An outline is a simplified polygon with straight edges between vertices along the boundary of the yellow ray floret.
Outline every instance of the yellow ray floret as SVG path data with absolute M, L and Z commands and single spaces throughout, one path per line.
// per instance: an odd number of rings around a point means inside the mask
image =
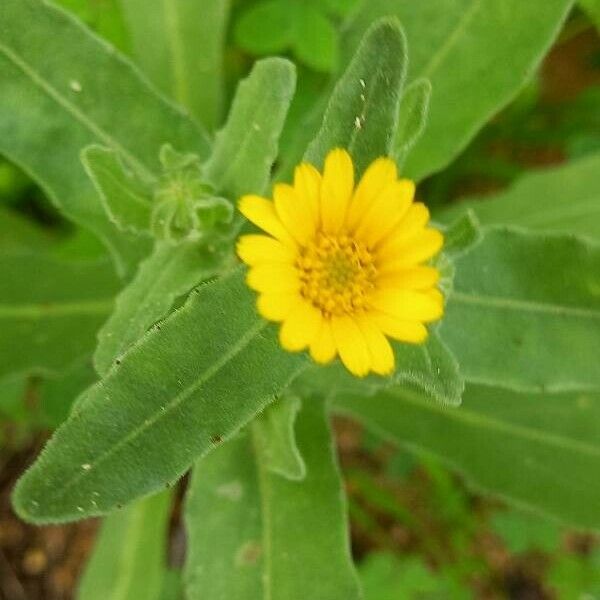
M 276 184 L 273 194 L 273 201 L 253 195 L 243 197 L 239 204 L 240 211 L 265 234 L 251 234 L 240 237 L 237 248 L 239 258 L 250 267 L 246 281 L 259 295 L 257 305 L 259 313 L 268 320 L 280 323 L 280 343 L 284 349 L 294 352 L 308 349 L 313 360 L 322 365 L 338 357 L 352 374 L 361 377 L 371 372 L 388 376 L 395 368 L 394 354 L 388 338 L 411 344 L 422 344 L 427 338 L 426 324 L 441 318 L 444 308 L 443 297 L 438 288 L 439 271 L 427 263 L 443 246 L 443 238 L 440 232 L 428 226 L 429 212 L 423 204 L 414 202 L 415 183 L 399 177 L 394 162 L 386 157 L 375 160 L 356 185 L 352 159 L 345 150 L 335 149 L 327 156 L 322 174 L 306 162 L 296 168 L 293 185 Z

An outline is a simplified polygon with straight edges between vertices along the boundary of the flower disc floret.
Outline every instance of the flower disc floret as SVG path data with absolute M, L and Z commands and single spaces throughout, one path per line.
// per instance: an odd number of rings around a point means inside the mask
M 347 152 L 336 148 L 327 155 L 322 175 L 313 165 L 303 163 L 296 168 L 293 185 L 276 184 L 273 201 L 257 196 L 245 196 L 240 201 L 240 211 L 268 235 L 251 234 L 240 237 L 237 254 L 249 266 L 248 285 L 259 293 L 257 305 L 259 313 L 266 319 L 281 323 L 280 340 L 282 347 L 289 351 L 309 350 L 316 363 L 325 364 L 339 356 L 348 370 L 358 377 L 373 372 L 384 376 L 394 371 L 394 355 L 389 339 L 415 344 L 423 343 L 428 335 L 426 324 L 443 315 L 443 297 L 438 288 L 439 271 L 427 262 L 442 248 L 443 238 L 440 232 L 428 226 L 429 212 L 423 204 L 414 201 L 414 182 L 398 177 L 395 163 L 386 157 L 373 162 L 355 187 L 353 162 Z

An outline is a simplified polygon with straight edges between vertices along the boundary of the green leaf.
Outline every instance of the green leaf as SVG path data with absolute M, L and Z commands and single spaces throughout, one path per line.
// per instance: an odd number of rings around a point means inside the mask
M 172 495 L 168 491 L 137 502 L 107 517 L 102 526 L 91 557 L 82 577 L 77 596 L 78 600 L 132 600 L 136 598 L 147 600 L 160 600 L 161 585 L 166 574 L 166 558 L 165 553 Z
M 600 371 L 596 362 L 600 351 L 600 246 L 570 237 L 537 235 L 505 229 L 488 229 L 481 243 L 455 261 L 456 277 L 439 333 L 456 356 L 466 380 L 526 390 L 568 391 L 600 388 Z
M 489 197 L 469 199 L 437 215 L 445 221 L 470 208 L 484 225 L 501 224 L 522 226 L 535 231 L 550 232 L 573 233 L 600 240 L 600 179 L 597 175 L 600 171 L 600 153 L 586 157 L 563 166 L 525 175 L 511 189 Z
M 36 224 L 13 211 L 5 208 L 0 208 L 0 252 L 24 250 L 35 251 L 51 248 L 52 244 L 52 235 L 44 230 Z
M 427 129 L 408 157 L 405 171 L 413 178 L 419 179 L 446 166 L 466 145 L 480 128 L 501 108 L 514 98 L 533 73 L 557 35 L 572 4 L 572 0 L 550 0 L 543 2 L 524 2 L 520 0 L 429 0 L 425 2 L 412 2 L 405 0 L 369 0 L 349 18 L 343 38 L 346 58 L 351 56 L 363 34 L 374 20 L 382 16 L 394 15 L 400 20 L 407 36 L 411 60 L 410 67 L 410 81 L 423 77 L 431 81 L 433 92 Z
M 150 189 L 134 173 L 126 171 L 122 161 L 117 152 L 111 149 L 96 145 L 92 145 L 82 150 L 82 161 L 87 173 L 94 185 L 104 208 L 110 219 L 121 231 L 139 234 L 148 231 L 150 222 L 150 214 L 152 206 L 152 195 Z
M 132 45 L 136 61 L 154 84 L 187 109 L 209 130 L 216 128 L 220 122 L 224 101 L 223 53 L 231 0 L 119 0 L 132 38 Z
M 116 300 L 114 312 L 98 333 L 98 344 L 94 357 L 94 363 L 98 372 L 102 375 L 106 374 L 113 363 L 154 324 L 166 315 L 177 298 L 186 294 L 194 287 L 216 274 L 218 266 L 216 258 L 209 251 L 191 243 L 172 245 L 168 243 L 157 243 L 152 254 L 142 262 L 136 276 L 119 295 Z
M 142 495 L 147 494 L 176 479 L 197 459 L 231 436 L 271 402 L 306 364 L 304 356 L 284 352 L 279 346 L 274 328 L 259 318 L 254 309 L 254 294 L 245 284 L 243 271 L 237 270 L 225 278 L 199 288 L 184 306 L 144 336 L 101 381 L 84 394 L 72 416 L 55 434 L 38 460 L 17 485 L 13 498 L 15 507 L 24 519 L 40 523 L 63 521 L 103 514 Z
M 401 28 L 395 20 L 382 20 L 371 27 L 367 33 L 351 63 L 333 91 L 320 131 L 307 150 L 305 159 L 320 168 L 328 152 L 335 147 L 345 147 L 352 155 L 358 177 L 375 158 L 390 154 L 394 129 L 396 125 L 401 93 L 406 69 L 406 41 Z
M 306 468 L 296 442 L 295 433 L 295 424 L 297 415 L 301 408 L 301 402 L 298 397 L 287 394 L 278 401 L 267 408 L 254 422 L 254 429 L 255 443 L 259 445 L 261 454 L 269 471 L 291 480 L 302 480 L 306 473 Z
M 78 359 L 89 355 L 95 344 L 96 332 L 112 310 L 114 296 L 120 286 L 109 261 L 74 262 L 28 252 L 8 252 L 0 255 L 0 358 L 0 376 L 13 372 L 46 371 L 61 371 Z
M 248 599 L 299 600 L 314 598 L 321 600 L 358 600 L 361 596 L 350 556 L 345 502 L 329 429 L 321 402 L 313 399 L 304 402 L 297 423 L 298 444 L 307 466 L 306 478 L 301 481 L 292 481 L 268 471 L 268 460 L 253 445 L 251 435 L 241 435 L 226 444 L 197 465 L 187 497 L 185 515 L 189 544 L 185 575 L 188 600 L 244 600 Z
M 427 124 L 430 99 L 432 91 L 431 82 L 427 79 L 421 78 L 414 81 L 407 87 L 402 95 L 399 113 L 398 123 L 394 140 L 394 158 L 400 165 L 404 163 L 408 154 L 423 134 Z
M 595 25 L 597 29 L 600 29 L 600 0 L 578 0 L 579 5 L 588 15 Z
M 272 165 L 277 158 L 279 137 L 295 90 L 296 76 L 293 64 L 279 57 L 257 61 L 248 77 L 240 83 L 226 124 L 216 137 L 213 154 L 205 166 L 205 174 L 220 194 L 236 202 L 243 194 L 264 193 L 270 179 Z
M 478 221 L 472 211 L 467 210 L 449 226 L 443 229 L 444 237 L 443 256 L 454 260 L 459 256 L 469 251 L 475 245 L 481 241 L 483 234 Z
M 491 530 L 501 538 L 509 551 L 513 554 L 527 552 L 533 550 L 540 550 L 549 554 L 555 552 L 559 547 L 561 539 L 561 529 L 556 522 L 540 517 L 518 511 L 505 511 L 494 514 L 491 520 Z
M 600 485 L 595 475 L 600 467 L 600 396 L 596 394 L 523 394 L 484 386 L 468 386 L 460 408 L 445 407 L 431 402 L 420 394 L 407 390 L 381 393 L 374 398 L 352 396 L 336 399 L 336 406 L 340 411 L 353 415 L 383 437 L 410 450 L 431 452 L 460 472 L 478 489 L 494 494 L 521 505 L 539 510 L 581 527 L 600 529 L 600 516 L 597 509 L 600 502 Z
M 267 0 L 253 5 L 243 12 L 236 24 L 235 31 L 235 39 L 237 44 L 244 49 L 256 55 L 264 55 L 282 52 L 290 45 L 293 38 L 293 22 L 289 16 L 289 6 L 280 0 Z
M 298 8 L 294 25 L 294 46 L 298 59 L 310 67 L 318 71 L 329 72 L 333 70 L 337 63 L 338 57 L 338 37 L 337 32 L 327 16 L 315 7 L 309 5 L 301 4 Z
M 97 38 L 69 15 L 47 3 L 36 0 L 3 0 L 0 13 L 0 151 L 26 171 L 41 185 L 57 206 L 71 219 L 95 232 L 110 248 L 122 272 L 131 267 L 149 250 L 147 242 L 124 235 L 115 228 L 107 217 L 79 160 L 80 149 L 90 144 L 102 144 L 119 152 L 129 168 L 147 176 L 157 170 L 159 148 L 169 140 L 177 149 L 193 151 L 203 157 L 208 154 L 209 144 L 205 135 L 196 125 L 157 95 L 132 65 L 111 47 Z M 28 35 L 21 35 L 25 27 Z

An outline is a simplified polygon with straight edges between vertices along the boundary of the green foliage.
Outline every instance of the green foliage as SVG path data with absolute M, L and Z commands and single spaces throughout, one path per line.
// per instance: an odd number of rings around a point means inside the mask
M 32 0 L 5 0 L 0 11 L 0 87 L 0 151 L 32 175 L 49 195 L 60 210 L 77 223 L 92 230 L 109 246 L 122 273 L 148 251 L 147 245 L 117 231 L 104 212 L 83 169 L 78 167 L 80 150 L 89 144 L 98 143 L 119 151 L 129 168 L 147 176 L 157 169 L 159 148 L 168 139 L 180 150 L 191 150 L 204 157 L 210 148 L 207 139 L 197 126 L 154 93 L 129 62 L 92 35 L 66 14 L 47 4 Z M 22 23 L 27 23 L 28 35 L 22 36 Z
M 108 260 L 88 262 L 76 262 L 55 258 L 50 255 L 25 251 L 7 252 L 0 253 L 0 320 L 2 324 L 0 331 L 0 376 L 18 372 L 57 371 L 68 367 L 83 355 L 88 355 L 94 349 L 96 332 L 112 310 L 114 297 L 120 285 Z
M 463 148 L 490 117 L 513 98 L 529 78 L 554 39 L 572 4 L 571 0 L 552 0 L 541 2 L 523 2 L 519 0 L 429 0 L 425 2 L 410 2 L 403 0 L 368 0 L 353 15 L 346 27 L 344 38 L 344 56 L 351 56 L 363 34 L 374 20 L 383 16 L 394 15 L 399 19 L 406 33 L 411 58 L 410 81 L 423 77 L 430 79 L 433 90 L 427 129 L 407 159 L 406 171 L 409 176 L 420 179 L 446 166 Z
M 357 600 L 362 598 L 351 562 L 344 505 L 341 499 L 342 489 L 323 403 L 311 398 L 304 400 L 297 422 L 298 447 L 306 463 L 306 478 L 294 482 L 269 470 L 270 458 L 262 452 L 262 443 L 257 443 L 255 430 L 234 438 L 197 465 L 186 503 L 186 522 L 191 543 L 186 572 L 188 598 L 211 600 L 269 598 L 273 600 L 303 600 L 307 598 Z
M 514 225 L 541 232 L 573 233 L 600 240 L 600 181 L 598 177 L 600 170 L 600 154 L 593 154 L 559 167 L 526 175 L 508 190 L 490 197 L 478 198 L 471 198 L 443 212 L 440 216 L 445 220 L 467 209 L 473 210 L 482 224 L 490 225 L 499 224 Z
M 156 86 L 184 107 L 208 129 L 213 130 L 219 125 L 223 109 L 224 91 L 223 57 L 225 37 L 230 9 L 230 0 L 119 0 L 131 37 L 134 56 L 137 63 Z
M 14 505 L 22 517 L 38 523 L 62 521 L 103 514 L 142 495 L 153 492 L 179 477 L 194 461 L 234 434 L 272 401 L 305 364 L 305 357 L 282 352 L 275 338 L 274 329 L 258 318 L 253 306 L 253 294 L 245 285 L 242 272 L 236 271 L 215 283 L 201 287 L 183 307 L 143 337 L 101 381 L 82 396 L 72 416 L 56 433 L 37 462 L 20 481 L 14 493 Z
M 558 548 L 560 541 L 560 529 L 556 523 L 547 519 L 516 511 L 497 512 L 492 519 L 492 529 L 503 541 L 512 553 L 521 553 L 533 550 L 540 550 L 551 554 Z
M 570 237 L 538 235 L 506 229 L 489 229 L 480 243 L 456 260 L 454 284 L 440 329 L 440 335 L 454 353 L 467 380 L 525 390 L 551 391 L 597 389 L 600 385 L 600 375 L 595 358 L 600 351 L 600 297 L 597 292 L 600 281 L 600 246 Z
M 367 401 L 360 396 L 346 395 L 335 399 L 335 408 L 358 418 L 379 435 L 412 451 L 416 449 L 432 453 L 462 473 L 470 483 L 478 489 L 555 516 L 577 526 L 596 529 L 600 528 L 599 516 L 596 507 L 600 501 L 600 486 L 591 475 L 600 467 L 599 426 L 600 397 L 596 394 L 523 394 L 484 386 L 467 386 L 460 408 L 444 407 L 409 389 L 380 393 Z
M 320 131 L 307 150 L 305 159 L 317 166 L 321 167 L 328 150 L 337 147 L 346 148 L 352 156 L 358 177 L 376 157 L 388 155 L 391 151 L 393 132 L 396 124 L 406 67 L 406 42 L 402 30 L 395 20 L 383 20 L 372 26 L 367 33 L 350 65 L 336 86 L 330 99 Z
M 123 510 L 114 513 L 105 519 L 93 552 L 82 578 L 77 598 L 81 600 L 130 600 L 137 598 L 148 600 L 161 600 L 160 593 L 162 582 L 166 574 L 166 559 L 164 550 L 171 505 L 171 493 L 164 492 L 135 503 Z

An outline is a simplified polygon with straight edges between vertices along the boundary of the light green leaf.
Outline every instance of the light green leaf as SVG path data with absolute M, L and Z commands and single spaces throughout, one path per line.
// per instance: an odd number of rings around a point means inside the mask
M 251 6 L 240 15 L 235 28 L 235 39 L 237 44 L 244 49 L 256 55 L 274 54 L 284 51 L 293 40 L 293 22 L 290 18 L 288 3 L 278 0 L 266 0 Z
M 444 407 L 429 401 L 421 395 L 408 390 L 382 393 L 374 398 L 347 397 L 336 399 L 336 408 L 356 417 L 385 438 L 410 450 L 430 452 L 461 472 L 476 488 L 502 497 L 521 505 L 545 512 L 575 525 L 588 528 L 600 529 L 600 515 L 597 508 L 600 503 L 600 486 L 596 474 L 600 468 L 600 396 L 596 394 L 521 394 L 496 388 L 468 386 L 460 408 Z
M 429 104 L 432 91 L 431 82 L 423 77 L 415 80 L 407 87 L 402 95 L 399 113 L 398 123 L 394 140 L 394 156 L 398 164 L 402 165 L 410 151 L 424 133 L 427 124 L 429 109 Z
M 108 516 L 103 523 L 92 555 L 82 577 L 77 596 L 78 600 L 160 600 L 161 585 L 166 574 L 166 559 L 165 552 L 172 494 L 167 491 L 137 502 Z
M 457 357 L 462 372 L 468 381 L 507 386 L 517 389 L 558 391 L 600 389 L 600 373 L 597 362 L 600 348 L 600 246 L 570 237 L 538 235 L 503 229 L 488 229 L 481 243 L 455 261 L 456 274 L 453 287 L 440 328 L 440 335 Z
M 43 371 L 61 371 L 77 360 L 89 354 L 95 345 L 96 331 L 112 310 L 114 296 L 120 286 L 109 261 L 75 262 L 27 252 L 8 252 L 0 255 L 0 375 L 16 372 Z
M 216 137 L 213 154 L 205 166 L 205 174 L 220 194 L 235 202 L 244 194 L 263 194 L 270 179 L 272 165 L 277 157 L 279 137 L 294 93 L 296 80 L 295 69 L 291 62 L 278 58 L 269 58 L 256 63 L 247 79 L 240 83 L 226 124 Z
M 586 157 L 563 166 L 525 175 L 513 186 L 508 190 L 489 197 L 468 199 L 437 215 L 446 221 L 467 209 L 472 209 L 482 224 L 490 225 L 497 224 L 518 225 L 535 231 L 573 233 L 600 240 L 600 153 Z
M 292 480 L 301 480 L 305 477 L 306 469 L 304 462 L 297 446 L 295 434 L 295 424 L 297 415 L 302 406 L 299 398 L 286 393 L 281 399 L 267 408 L 255 421 L 253 427 L 255 442 L 260 448 L 261 455 L 269 471 Z
M 176 245 L 165 243 L 157 243 L 152 254 L 142 262 L 136 276 L 119 295 L 116 300 L 114 312 L 98 333 L 98 344 L 94 357 L 94 363 L 98 372 L 104 376 L 113 363 L 154 324 L 165 316 L 177 298 L 186 294 L 194 287 L 216 274 L 218 265 L 217 258 L 207 250 L 192 243 L 183 243 Z
M 82 160 L 85 169 L 95 187 L 104 208 L 110 219 L 121 231 L 139 234 L 148 231 L 150 222 L 150 214 L 152 206 L 152 193 L 148 186 L 132 172 L 127 172 L 117 152 L 111 149 L 96 145 L 92 145 L 82 150 Z
M 524 2 L 520 0 L 432 0 L 418 2 L 407 0 L 369 0 L 349 18 L 343 38 L 346 58 L 351 56 L 363 34 L 374 20 L 382 16 L 394 15 L 400 20 L 407 36 L 410 55 L 410 80 L 425 77 L 431 81 L 433 91 L 427 129 L 408 157 L 405 171 L 413 178 L 419 179 L 446 166 L 466 145 L 480 128 L 501 108 L 513 99 L 533 73 L 558 33 L 572 4 L 572 0 L 549 0 L 542 2 Z
M 328 152 L 335 147 L 345 148 L 352 154 L 358 177 L 375 158 L 390 154 L 393 134 L 397 120 L 401 93 L 406 69 L 406 42 L 399 24 L 394 20 L 382 20 L 371 27 L 367 33 L 351 63 L 333 91 L 320 131 L 307 150 L 305 159 L 320 168 Z
M 186 502 L 186 522 L 190 546 L 185 572 L 188 600 L 304 600 L 309 597 L 324 600 L 357 600 L 361 598 L 350 555 L 345 502 L 331 438 L 322 402 L 312 399 L 304 402 L 297 423 L 298 444 L 307 466 L 306 478 L 301 481 L 291 481 L 270 472 L 265 457 L 258 453 L 250 435 L 243 434 L 226 444 L 196 466 Z
M 223 53 L 231 0 L 119 0 L 132 38 L 132 45 L 136 61 L 154 84 L 187 109 L 209 130 L 216 128 L 220 122 L 224 99 Z
M 40 523 L 63 521 L 103 514 L 142 495 L 151 493 L 177 478 L 197 459 L 231 436 L 268 405 L 306 364 L 304 356 L 284 352 L 279 346 L 274 328 L 259 318 L 255 311 L 253 293 L 245 284 L 243 271 L 237 270 L 217 282 L 200 287 L 184 306 L 150 331 L 108 372 L 107 376 L 83 395 L 71 417 L 55 434 L 38 460 L 17 485 L 13 498 L 16 509 L 24 519 Z
M 459 256 L 469 251 L 475 245 L 481 241 L 483 234 L 477 219 L 472 211 L 467 210 L 449 226 L 442 229 L 444 235 L 443 256 L 454 260 Z
M 20 166 L 38 182 L 62 211 L 75 222 L 91 229 L 110 247 L 122 272 L 131 267 L 148 251 L 148 243 L 119 233 L 105 214 L 79 159 L 81 148 L 96 143 L 118 150 L 128 167 L 147 175 L 157 170 L 159 148 L 169 140 L 177 149 L 192 151 L 205 157 L 210 149 L 207 138 L 199 128 L 155 93 L 133 67 L 110 46 L 95 37 L 78 22 L 61 10 L 38 0 L 3 0 L 0 9 L 0 151 Z

